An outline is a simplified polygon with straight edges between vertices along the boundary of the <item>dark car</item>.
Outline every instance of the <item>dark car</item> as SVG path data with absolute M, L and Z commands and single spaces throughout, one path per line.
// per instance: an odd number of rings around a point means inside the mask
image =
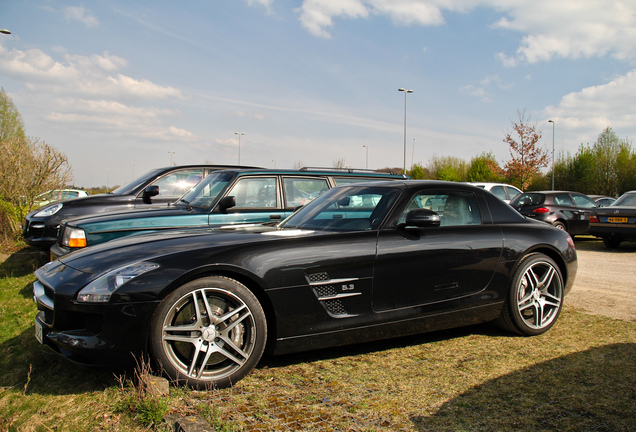
M 618 248 L 623 241 L 636 241 L 636 191 L 629 191 L 619 197 L 611 206 L 595 209 L 590 217 L 589 234 L 602 238 L 603 242 L 606 247 L 611 249 Z
M 265 351 L 276 354 L 304 351 L 492 321 L 508 330 L 523 335 L 540 335 L 554 325 L 577 272 L 577 254 L 569 234 L 526 218 L 487 191 L 465 184 L 435 181 L 365 182 L 331 189 L 277 225 L 265 223 L 227 227 L 162 231 L 133 237 L 124 237 L 69 254 L 38 269 L 33 287 L 39 313 L 35 321 L 36 339 L 76 363 L 109 366 L 147 354 L 174 381 L 200 388 L 231 386 L 253 369 Z
M 606 207 L 610 205 L 616 201 L 616 198 L 610 197 L 611 196 L 599 195 L 588 195 L 595 203 L 597 207 Z
M 592 210 L 596 208 L 594 201 L 582 193 L 566 191 L 538 191 L 534 192 L 524 192 L 516 196 L 509 204 L 523 215 L 533 219 L 548 223 L 561 230 L 565 230 L 572 235 L 580 235 L 588 233 L 589 217 Z
M 297 207 L 305 205 L 324 192 L 338 185 L 367 181 L 406 179 L 404 175 L 353 169 L 315 169 L 303 168 L 299 170 L 243 169 L 218 171 L 210 175 L 168 208 L 96 215 L 64 221 L 60 227 L 58 241 L 50 250 L 52 259 L 81 248 L 101 243 L 120 237 L 163 229 L 209 226 L 272 221 L 279 221 L 292 214 Z
M 27 214 L 23 230 L 23 237 L 29 245 L 44 248 L 48 248 L 56 242 L 60 223 L 64 219 L 91 214 L 145 208 L 157 208 L 166 206 L 180 197 L 203 178 L 213 171 L 236 167 L 232 165 L 188 165 L 164 167 L 152 170 L 128 184 L 120 187 L 112 192 L 51 203 Z

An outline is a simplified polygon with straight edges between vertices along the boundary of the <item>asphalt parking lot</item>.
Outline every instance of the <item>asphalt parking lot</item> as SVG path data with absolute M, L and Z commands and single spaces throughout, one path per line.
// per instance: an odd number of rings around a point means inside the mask
M 577 276 L 572 290 L 565 300 L 565 305 L 593 313 L 636 322 L 636 243 L 628 242 L 622 244 L 618 249 L 612 250 L 607 249 L 600 240 L 590 237 L 576 237 L 575 241 L 579 263 Z

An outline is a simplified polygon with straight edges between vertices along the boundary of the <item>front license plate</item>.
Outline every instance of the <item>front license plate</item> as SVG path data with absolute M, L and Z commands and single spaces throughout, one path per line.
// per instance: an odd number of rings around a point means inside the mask
M 43 332 L 42 325 L 37 321 L 35 321 L 35 336 L 37 341 L 41 344 L 43 344 Z
M 628 223 L 628 218 L 626 217 L 608 217 L 608 222 L 611 223 Z

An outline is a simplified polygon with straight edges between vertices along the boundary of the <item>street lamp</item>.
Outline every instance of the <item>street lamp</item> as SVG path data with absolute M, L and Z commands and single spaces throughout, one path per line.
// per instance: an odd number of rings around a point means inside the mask
M 551 123 L 552 123 L 553 128 L 553 132 L 552 136 L 553 140 L 552 145 L 552 189 L 553 191 L 555 187 L 554 182 L 555 175 L 554 168 L 554 153 L 555 127 L 555 122 L 552 120 L 547 121 Z
M 361 146 L 364 147 L 366 150 L 366 164 L 365 169 L 368 169 L 368 146 L 366 145 Z
M 405 96 L 404 101 L 404 161 L 403 174 L 406 174 L 406 146 L 407 148 L 406 141 L 406 133 L 407 111 L 407 94 L 414 92 L 411 89 L 407 90 L 403 88 L 399 88 L 398 91 L 403 91 Z
M 11 33 L 12 32 L 7 29 L 0 29 L 0 33 L 10 35 Z
M 170 166 L 173 166 L 173 155 L 176 153 L 173 151 L 168 151 L 168 152 L 170 155 Z
M 240 165 L 240 155 L 241 137 L 243 135 L 245 135 L 245 133 L 239 132 L 235 132 L 236 136 L 237 134 L 239 139 L 238 152 L 238 165 Z

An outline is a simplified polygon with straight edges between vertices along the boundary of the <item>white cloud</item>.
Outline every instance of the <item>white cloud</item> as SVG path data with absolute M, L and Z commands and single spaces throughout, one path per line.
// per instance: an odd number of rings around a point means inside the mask
M 550 60 L 554 57 L 576 59 L 609 55 L 620 60 L 632 60 L 636 58 L 636 3 L 631 0 L 600 1 L 592 0 L 441 0 L 304 0 L 299 12 L 302 25 L 312 34 L 319 37 L 330 38 L 335 19 L 364 19 L 378 15 L 389 17 L 396 25 L 440 25 L 445 23 L 443 12 L 468 12 L 479 7 L 491 8 L 502 14 L 502 18 L 491 24 L 494 29 L 503 29 L 522 34 L 522 40 L 515 53 L 496 53 L 505 66 L 514 66 L 522 62 L 533 63 Z
M 127 60 L 107 52 L 100 55 L 83 56 L 62 53 L 58 59 L 38 49 L 22 50 L 9 50 L 0 45 L 0 73 L 20 79 L 26 88 L 17 97 L 40 112 L 38 116 L 57 125 L 64 124 L 77 128 L 107 131 L 152 139 L 167 139 L 189 142 L 199 140 L 192 133 L 171 125 L 165 125 L 166 118 L 178 115 L 178 111 L 152 104 L 162 101 L 186 100 L 186 96 L 178 89 L 170 86 L 162 86 L 145 79 L 136 79 L 117 72 L 127 66 Z
M 618 131 L 622 129 L 632 129 L 636 121 L 636 69 L 624 75 L 616 78 L 610 82 L 605 84 L 586 88 L 578 92 L 574 92 L 564 96 L 558 106 L 548 106 L 544 112 L 546 118 L 554 120 L 557 129 L 564 129 L 573 133 L 576 138 L 570 144 L 573 151 L 581 143 L 588 142 L 590 136 L 596 137 L 604 128 L 609 126 Z
M 63 12 L 66 20 L 71 21 L 78 21 L 82 23 L 87 27 L 95 27 L 99 25 L 99 22 L 96 17 L 89 12 L 85 8 L 78 6 L 69 6 L 65 7 Z

